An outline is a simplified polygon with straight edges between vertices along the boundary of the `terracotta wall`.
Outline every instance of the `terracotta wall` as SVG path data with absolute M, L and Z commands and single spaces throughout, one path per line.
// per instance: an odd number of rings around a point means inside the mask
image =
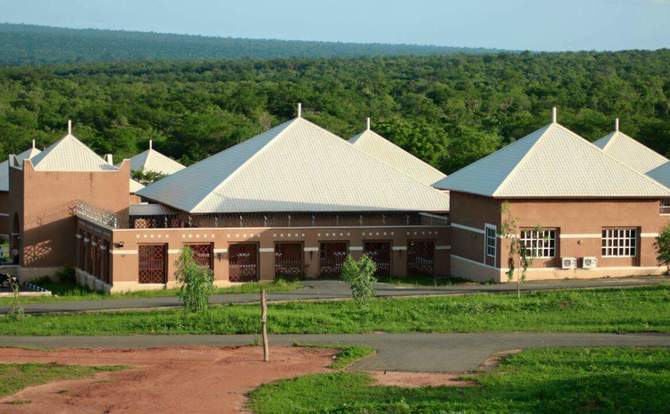
M 597 258 L 599 267 L 626 267 L 637 266 L 648 267 L 657 266 L 656 253 L 654 245 L 656 236 L 670 220 L 670 216 L 659 214 L 660 200 L 557 200 L 535 201 L 511 200 L 509 202 L 511 215 L 517 219 L 519 227 L 532 228 L 538 226 L 558 229 L 560 242 L 557 256 L 582 258 L 586 256 L 593 256 Z M 624 257 L 618 258 L 602 257 L 602 229 L 607 227 L 638 228 L 638 251 L 636 257 Z M 560 267 L 559 260 L 534 260 L 531 267 Z M 504 241 L 502 251 L 502 264 L 508 260 Z
M 495 260 L 484 255 L 484 227 L 486 223 L 499 227 L 501 223 L 501 202 L 495 199 L 457 192 L 450 192 L 450 217 L 452 237 L 452 254 L 470 260 L 487 264 L 498 268 L 500 261 L 500 253 L 498 248 Z M 476 232 L 462 228 L 466 226 L 480 231 Z
M 452 258 L 452 273 L 456 276 L 480 280 L 506 281 L 505 271 L 507 267 L 509 242 L 506 238 L 498 238 L 497 256 L 495 262 L 484 260 L 484 223 L 496 224 L 499 232 L 502 222 L 514 218 L 519 229 L 540 227 L 557 229 L 557 246 L 556 257 L 552 259 L 534 259 L 531 263 L 531 271 L 527 274 L 528 279 L 617 276 L 659 273 L 661 269 L 656 262 L 655 237 L 670 220 L 670 216 L 660 214 L 659 208 L 660 200 L 640 199 L 610 200 L 507 200 L 507 212 L 502 207 L 504 201 L 456 192 L 451 192 L 452 253 L 456 258 Z M 636 257 L 603 257 L 601 247 L 602 229 L 607 227 L 638 228 L 637 253 Z M 579 270 L 561 270 L 560 257 L 577 257 Z M 597 257 L 598 267 L 594 270 L 581 269 L 584 256 Z M 461 229 L 459 225 L 467 226 L 471 229 Z
M 75 242 L 76 221 L 72 209 L 78 199 L 100 209 L 114 213 L 122 217 L 127 217 L 129 202 L 128 192 L 129 162 L 125 160 L 118 171 L 92 172 L 43 172 L 34 170 L 30 161 L 25 160 L 22 170 L 10 168 L 11 207 L 10 218 L 17 213 L 21 230 L 21 240 L 16 243 L 20 248 L 22 267 L 43 268 L 70 266 L 75 266 Z
M 435 257 L 435 273 L 439 276 L 447 276 L 449 271 L 449 228 L 445 226 L 388 226 L 386 227 L 258 228 L 208 228 L 138 229 L 117 229 L 112 232 L 112 264 L 114 289 L 120 291 L 147 288 L 158 288 L 163 286 L 138 286 L 138 247 L 143 244 L 166 244 L 168 253 L 168 286 L 175 285 L 176 262 L 185 244 L 192 243 L 213 243 L 214 251 L 214 275 L 217 286 L 229 284 L 228 263 L 228 249 L 231 244 L 240 243 L 256 243 L 259 247 L 259 265 L 261 280 L 272 280 L 274 276 L 274 248 L 277 243 L 286 242 L 298 242 L 303 244 L 304 260 L 304 272 L 306 277 L 319 277 L 319 251 L 320 241 L 346 241 L 353 257 L 360 257 L 364 241 L 385 240 L 392 242 L 391 273 L 395 276 L 403 276 L 407 274 L 407 240 L 433 240 L 436 246 Z M 89 231 L 92 224 L 80 219 L 80 228 Z

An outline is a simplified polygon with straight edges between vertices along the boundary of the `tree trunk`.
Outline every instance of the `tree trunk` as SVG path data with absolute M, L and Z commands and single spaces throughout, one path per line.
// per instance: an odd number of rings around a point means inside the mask
M 261 307 L 261 331 L 263 346 L 263 350 L 264 362 L 269 362 L 269 348 L 267 332 L 267 304 L 266 293 L 264 288 L 262 288 L 260 301 Z

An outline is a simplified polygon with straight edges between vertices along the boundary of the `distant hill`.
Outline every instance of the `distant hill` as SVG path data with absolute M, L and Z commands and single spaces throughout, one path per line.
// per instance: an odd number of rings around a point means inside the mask
M 225 59 L 328 58 L 333 57 L 346 58 L 366 56 L 442 55 L 458 53 L 463 54 L 478 54 L 501 51 L 490 49 L 410 45 L 376 44 L 249 39 L 222 37 L 212 37 L 144 32 L 88 29 L 71 29 L 32 25 L 0 23 L 0 65 L 54 64 L 92 62 L 120 62 L 154 60 L 204 60 Z

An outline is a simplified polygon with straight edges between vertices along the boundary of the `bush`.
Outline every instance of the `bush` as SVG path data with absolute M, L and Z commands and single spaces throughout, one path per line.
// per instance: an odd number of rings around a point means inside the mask
M 658 263 L 666 266 L 670 271 L 670 225 L 667 225 L 659 235 L 656 240 L 657 259 Z
M 207 311 L 210 297 L 214 291 L 213 280 L 213 275 L 210 269 L 203 267 L 196 263 L 191 249 L 186 246 L 183 250 L 178 262 L 178 267 L 176 275 L 180 288 L 178 294 L 184 305 L 185 312 L 203 312 Z
M 374 275 L 376 271 L 376 263 L 366 255 L 363 255 L 358 262 L 349 255 L 346 259 L 342 267 L 341 278 L 351 284 L 352 296 L 355 301 L 359 303 L 367 302 L 371 298 L 375 296 L 374 283 L 377 281 Z

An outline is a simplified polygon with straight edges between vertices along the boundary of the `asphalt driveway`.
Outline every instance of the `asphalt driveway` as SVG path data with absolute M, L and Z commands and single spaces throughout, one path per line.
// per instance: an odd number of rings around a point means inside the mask
M 58 313 L 115 310 L 180 307 L 182 303 L 175 297 L 149 297 L 145 298 L 112 299 L 28 304 L 24 305 L 25 313 Z M 486 284 L 466 283 L 440 287 L 420 286 L 398 286 L 386 283 L 377 283 L 376 296 L 383 297 L 438 296 L 480 293 L 508 293 L 517 291 L 514 283 L 497 284 Z M 591 279 L 587 280 L 564 280 L 527 282 L 521 286 L 524 291 L 535 291 L 569 289 L 586 289 L 619 288 L 646 286 L 670 283 L 670 278 L 666 276 L 648 276 L 648 277 Z M 335 280 L 304 281 L 304 288 L 289 292 L 268 293 L 268 300 L 272 302 L 328 300 L 348 299 L 352 296 L 348 284 Z M 258 302 L 258 294 L 223 294 L 212 296 L 209 302 L 213 304 L 230 304 L 253 303 Z M 6 306 L 0 306 L 0 314 L 6 313 L 10 309 Z
M 315 344 L 363 344 L 376 348 L 377 354 L 354 364 L 354 369 L 417 372 L 460 372 L 474 370 L 492 354 L 503 351 L 539 347 L 554 347 L 577 346 L 581 347 L 608 346 L 670 347 L 670 335 L 652 334 L 637 334 L 533 333 L 482 333 L 460 334 L 426 334 L 422 333 L 390 334 L 378 334 L 270 335 L 270 345 Z M 257 337 L 253 335 L 177 335 L 163 336 L 137 335 L 133 336 L 46 336 L 36 337 L 0 336 L 0 347 L 75 348 L 114 348 L 118 349 L 185 346 L 236 346 L 254 344 Z

